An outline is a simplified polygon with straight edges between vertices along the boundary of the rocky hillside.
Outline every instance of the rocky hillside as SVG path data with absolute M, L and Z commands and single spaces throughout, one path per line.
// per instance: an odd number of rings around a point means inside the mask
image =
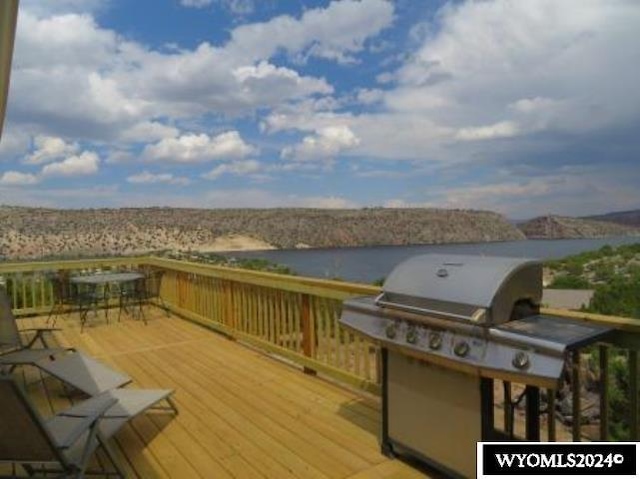
M 634 210 L 617 212 L 613 212 L 601 215 L 587 217 L 587 219 L 610 222 L 630 226 L 640 227 L 640 209 L 638 210 Z
M 386 245 L 497 241 L 524 239 L 524 235 L 501 216 L 491 212 L 463 210 L 414 209 L 387 209 L 379 208 L 351 210 L 281 209 L 226 209 L 222 210 L 155 208 L 62 210 L 0 206 L 0 255 L 6 259 L 33 258 L 63 255 L 68 256 L 130 254 L 169 249 L 209 251 L 225 249 L 223 245 L 237 245 L 233 249 L 239 249 L 243 242 L 249 242 L 245 249 Z
M 552 215 L 548 216 L 538 217 L 518 225 L 519 229 L 530 239 L 554 239 L 595 238 L 611 236 L 640 236 L 640 229 L 638 228 L 607 222 L 578 218 L 555 216 Z

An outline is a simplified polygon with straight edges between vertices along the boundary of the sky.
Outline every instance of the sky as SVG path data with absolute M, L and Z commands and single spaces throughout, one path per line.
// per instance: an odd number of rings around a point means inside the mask
M 72 208 L 150 206 L 217 208 L 240 207 L 428 207 L 489 209 L 517 220 L 545 214 L 582 215 L 640 208 L 640 3 L 636 0 L 490 0 L 478 1 L 388 0 L 21 0 L 5 129 L 0 144 L 0 204 Z

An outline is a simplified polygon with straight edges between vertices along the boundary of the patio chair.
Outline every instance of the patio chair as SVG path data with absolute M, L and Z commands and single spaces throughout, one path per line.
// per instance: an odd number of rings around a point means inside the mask
M 69 280 L 68 274 L 59 273 L 49 277 L 52 285 L 53 301 L 53 305 L 47 318 L 47 324 L 51 320 L 54 326 L 57 318 L 60 314 L 65 314 L 72 310 L 77 304 L 76 299 L 77 291 Z
M 19 465 L 28 476 L 54 474 L 58 477 L 68 477 L 81 478 L 88 474 L 125 477 L 117 462 L 107 442 L 113 436 L 132 418 L 155 407 L 157 403 L 167 399 L 171 410 L 178 413 L 170 398 L 172 390 L 126 390 L 126 394 L 121 394 L 124 390 L 106 392 L 76 405 L 48 419 L 43 419 L 13 379 L 8 376 L 0 376 L 0 463 L 10 463 L 14 466 L 12 477 L 17 477 Z M 96 471 L 88 470 L 89 461 L 98 447 L 104 451 L 113 469 L 108 471 L 104 464 L 101 470 Z
M 50 277 L 53 295 L 53 305 L 47 318 L 47 324 L 51 321 L 54 326 L 59 315 L 68 313 L 76 309 L 79 314 L 82 333 L 89 313 L 92 309 L 96 313 L 100 302 L 104 300 L 104 297 L 96 286 L 78 285 L 71 282 L 68 273 L 64 272 L 60 272 Z
M 169 311 L 160 295 L 160 288 L 164 271 L 160 270 L 146 270 L 144 277 L 133 282 L 129 287 L 122 290 L 120 296 L 119 321 L 122 310 L 127 310 L 129 306 L 137 307 L 139 314 L 145 325 L 148 323 L 145 316 L 143 306 L 148 304 L 153 300 L 159 301 L 167 316 L 170 316 Z
M 170 316 L 169 310 L 165 304 L 163 299 L 160 294 L 160 290 L 163 276 L 164 276 L 164 270 L 151 270 L 147 272 L 145 279 L 145 290 L 146 296 L 144 301 L 149 302 L 152 300 L 156 300 L 162 305 L 162 309 L 164 309 L 167 316 Z
M 4 287 L 0 287 L 0 368 L 3 366 L 9 366 L 12 370 L 16 365 L 23 364 L 33 364 L 43 359 L 53 357 L 75 349 L 69 348 L 50 347 L 47 341 L 46 335 L 57 330 L 54 328 L 31 328 L 20 331 L 17 325 L 16 320 L 13 314 L 9 298 Z M 23 339 L 23 333 L 34 333 L 33 337 L 26 343 Z M 37 347 L 38 343 L 43 347 Z

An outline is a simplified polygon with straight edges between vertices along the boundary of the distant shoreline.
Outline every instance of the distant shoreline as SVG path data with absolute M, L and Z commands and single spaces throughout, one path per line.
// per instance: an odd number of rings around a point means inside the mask
M 45 257 L 74 257 L 139 255 L 151 251 L 192 251 L 224 253 L 273 250 L 290 251 L 340 248 L 451 245 L 520 241 L 531 237 L 537 240 L 615 237 L 625 235 L 640 235 L 640 229 L 608 222 L 554 216 L 540 217 L 516 227 L 499 214 L 492 211 L 425 208 L 304 209 L 300 208 L 210 210 L 177 208 L 140 208 L 67 210 L 0 206 L 0 257 L 9 260 L 33 260 Z

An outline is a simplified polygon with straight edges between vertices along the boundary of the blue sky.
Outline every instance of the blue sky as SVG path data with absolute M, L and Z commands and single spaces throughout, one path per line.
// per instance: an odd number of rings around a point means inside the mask
M 634 0 L 556 0 L 457 2 L 414 0 L 344 0 L 340 1 L 274 0 L 21 0 L 6 127 L 0 146 L 0 203 L 62 207 L 173 206 L 206 207 L 316 207 L 413 206 L 490 209 L 516 219 L 549 213 L 579 215 L 640 207 L 640 88 L 640 4 Z

